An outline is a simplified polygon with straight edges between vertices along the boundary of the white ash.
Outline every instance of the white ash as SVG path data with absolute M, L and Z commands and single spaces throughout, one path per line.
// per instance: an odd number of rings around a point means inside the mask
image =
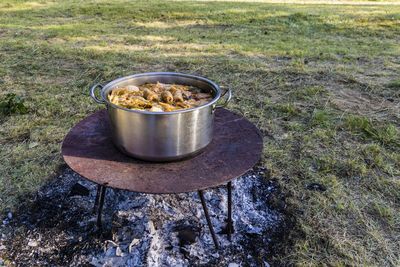
M 21 262 L 37 265 L 59 265 L 67 259 L 70 265 L 118 266 L 199 266 L 203 265 L 234 266 L 258 266 L 266 263 L 265 257 L 271 235 L 280 222 L 280 215 L 267 206 L 267 197 L 276 188 L 263 177 L 263 170 L 258 169 L 233 181 L 233 216 L 235 232 L 232 236 L 232 242 L 228 241 L 225 232 L 227 215 L 227 193 L 226 186 L 206 190 L 204 194 L 214 228 L 221 248 L 216 251 L 197 193 L 162 195 L 151 195 L 108 189 L 103 214 L 103 224 L 105 228 L 103 236 L 98 236 L 95 225 L 96 215 L 92 213 L 96 186 L 67 168 L 62 175 L 41 189 L 38 193 L 36 201 L 39 207 L 21 215 L 15 213 L 9 225 L 3 225 L 0 231 L 8 232 L 4 245 L 13 251 L 10 255 L 0 255 L 16 265 Z M 70 190 L 78 182 L 90 190 L 89 196 L 69 196 Z

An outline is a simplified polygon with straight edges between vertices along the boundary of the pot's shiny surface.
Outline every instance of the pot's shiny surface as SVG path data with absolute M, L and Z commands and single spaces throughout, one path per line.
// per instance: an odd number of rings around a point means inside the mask
M 113 81 L 105 85 L 101 90 L 101 99 L 96 98 L 94 92 L 96 85 L 91 88 L 91 95 L 97 103 L 106 103 L 110 120 L 114 143 L 120 150 L 129 155 L 137 158 L 152 161 L 167 161 L 176 160 L 191 156 L 202 151 L 212 140 L 213 132 L 214 111 L 216 107 L 216 103 L 221 96 L 221 89 L 213 82 L 204 78 L 185 74 L 161 72 L 159 73 L 145 73 L 124 77 Z M 117 87 L 121 87 L 129 85 L 141 85 L 145 83 L 155 83 L 157 82 L 190 85 L 198 87 L 213 94 L 213 100 L 205 105 L 194 108 L 169 112 L 154 112 L 125 109 L 110 103 L 107 98 L 108 92 Z M 225 104 L 230 100 L 230 90 L 229 95 Z

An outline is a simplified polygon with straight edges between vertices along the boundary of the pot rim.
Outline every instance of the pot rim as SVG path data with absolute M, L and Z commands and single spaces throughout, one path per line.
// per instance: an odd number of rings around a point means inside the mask
M 102 99 L 106 102 L 106 105 L 126 111 L 134 113 L 146 114 L 153 115 L 164 115 L 177 114 L 189 112 L 207 107 L 213 105 L 220 99 L 221 95 L 221 90 L 219 86 L 214 82 L 206 78 L 199 76 L 181 73 L 175 72 L 149 72 L 145 73 L 142 73 L 126 76 L 113 80 L 105 85 L 101 90 L 101 95 Z M 143 110 L 136 110 L 124 108 L 114 104 L 110 102 L 106 96 L 105 91 L 108 91 L 109 88 L 125 80 L 133 78 L 143 77 L 144 76 L 176 76 L 194 79 L 199 80 L 205 82 L 214 88 L 216 94 L 213 99 L 209 102 L 203 105 L 196 107 L 192 108 L 173 111 L 165 112 L 155 112 Z

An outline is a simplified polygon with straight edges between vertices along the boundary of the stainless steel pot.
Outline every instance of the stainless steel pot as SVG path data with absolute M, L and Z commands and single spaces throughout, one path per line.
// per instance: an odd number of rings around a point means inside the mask
M 170 161 L 182 159 L 196 154 L 200 152 L 212 141 L 213 131 L 214 112 L 216 108 L 226 106 L 230 100 L 232 95 L 229 89 L 222 93 L 220 87 L 215 83 L 205 78 L 186 74 L 167 72 L 156 72 L 152 73 L 144 73 L 123 77 L 110 82 L 103 86 L 98 83 L 90 88 L 90 95 L 96 102 L 107 106 L 109 116 L 111 124 L 113 139 L 114 144 L 123 152 L 128 155 L 141 159 L 151 161 Z M 179 84 L 195 86 L 213 94 L 213 99 L 205 105 L 193 108 L 169 112 L 155 112 L 126 109 L 113 104 L 106 98 L 109 91 L 117 87 L 121 87 L 129 85 L 141 85 L 147 83 L 155 83 L 157 82 L 172 84 Z M 224 95 L 226 100 L 218 106 L 217 101 Z M 96 89 L 100 89 L 100 98 L 97 98 L 95 94 Z

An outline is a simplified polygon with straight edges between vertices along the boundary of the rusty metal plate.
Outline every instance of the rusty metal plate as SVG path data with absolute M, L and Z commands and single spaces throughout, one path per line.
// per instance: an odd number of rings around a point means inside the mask
M 177 193 L 194 191 L 217 186 L 225 183 L 243 174 L 253 167 L 260 158 L 263 146 L 262 137 L 258 129 L 246 119 L 225 109 L 217 109 L 215 116 L 214 135 L 213 140 L 207 148 L 200 154 L 192 158 L 176 162 L 163 163 L 147 162 L 135 159 L 123 154 L 112 144 L 108 116 L 106 110 L 101 110 L 86 118 L 73 127 L 64 140 L 62 146 L 62 154 L 67 164 L 75 171 L 84 177 L 96 183 L 115 188 L 144 193 Z

